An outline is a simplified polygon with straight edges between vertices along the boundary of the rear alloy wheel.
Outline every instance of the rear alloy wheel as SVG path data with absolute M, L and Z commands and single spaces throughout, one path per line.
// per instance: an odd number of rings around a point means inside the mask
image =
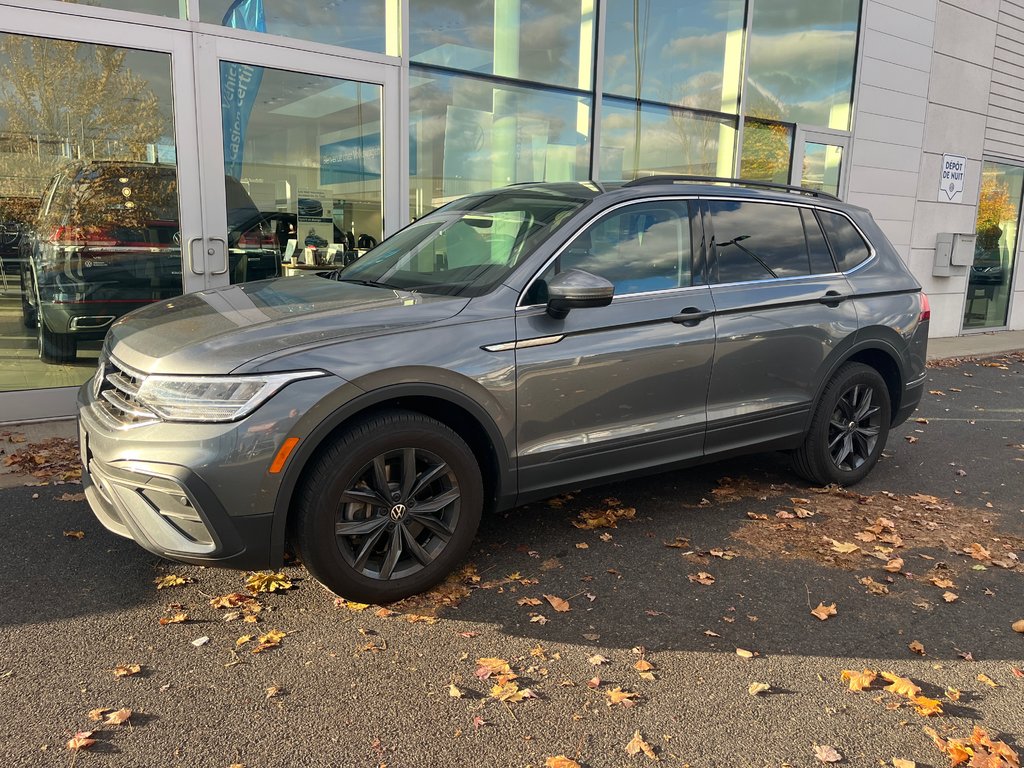
M 475 535 L 481 515 L 483 494 L 481 472 L 470 448 L 454 431 L 437 421 L 416 413 L 393 411 L 377 415 L 349 429 L 316 459 L 302 489 L 294 539 L 305 566 L 330 590 L 346 598 L 368 603 L 388 603 L 420 592 L 441 581 L 465 557 Z
M 838 370 L 823 392 L 804 443 L 794 454 L 794 469 L 806 479 L 821 484 L 853 485 L 866 477 L 877 462 L 886 443 L 891 419 L 891 405 L 887 385 L 875 368 L 859 363 L 847 363 Z

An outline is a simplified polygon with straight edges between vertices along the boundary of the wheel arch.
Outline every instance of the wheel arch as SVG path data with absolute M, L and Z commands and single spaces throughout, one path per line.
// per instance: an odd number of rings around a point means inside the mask
M 484 408 L 464 394 L 440 385 L 416 383 L 388 386 L 356 397 L 335 410 L 304 439 L 288 462 L 276 500 L 270 547 L 270 561 L 276 563 L 281 562 L 289 530 L 290 520 L 294 519 L 294 505 L 298 490 L 316 456 L 340 433 L 356 421 L 386 410 L 405 410 L 422 414 L 447 425 L 465 440 L 478 460 L 484 483 L 485 512 L 512 504 L 516 493 L 504 440 L 498 427 Z
M 899 410 L 903 395 L 906 374 L 901 364 L 899 351 L 895 340 L 886 338 L 886 334 L 896 335 L 892 330 L 883 328 L 878 330 L 882 333 L 864 338 L 860 336 L 848 347 L 835 350 L 818 383 L 811 408 L 808 414 L 805 430 L 810 427 L 810 421 L 827 385 L 841 366 L 849 362 L 859 362 L 876 370 L 882 377 L 886 384 L 890 400 L 890 420 L 894 419 Z

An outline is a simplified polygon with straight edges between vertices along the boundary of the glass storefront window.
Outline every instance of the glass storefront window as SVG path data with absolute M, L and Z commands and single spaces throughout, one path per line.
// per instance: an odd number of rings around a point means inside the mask
M 78 385 L 92 375 L 103 335 L 114 320 L 135 308 L 182 293 L 183 286 L 170 58 L 167 54 L 0 33 L 0 220 L 0 360 L 0 391 Z
M 737 113 L 739 89 L 742 77 L 744 0 L 608 0 L 603 79 L 603 91 L 610 94 L 730 114 Z
M 791 125 L 747 118 L 744 122 L 744 128 L 740 167 L 740 178 L 784 184 L 789 183 L 794 133 L 794 129 Z
M 326 0 L 319 2 L 298 0 L 200 0 L 200 13 L 202 21 L 229 27 L 278 35 L 320 43 L 391 55 L 399 55 L 400 26 L 399 19 L 400 0 Z
M 224 134 L 228 267 L 231 282 L 236 283 L 345 264 L 382 239 L 383 228 L 381 86 L 230 62 L 221 62 L 222 125 Z M 236 87 L 240 82 L 248 84 L 244 91 Z
M 804 150 L 803 165 L 800 183 L 803 187 L 838 195 L 843 150 L 842 146 L 812 142 L 804 142 Z
M 482 78 L 457 76 L 413 67 L 410 78 L 410 165 L 413 219 L 419 217 L 454 198 L 495 187 L 530 181 L 572 181 L 588 179 L 591 100 L 581 95 L 507 85 Z
M 983 166 L 976 227 L 977 238 L 973 265 L 970 269 L 963 327 L 967 329 L 1003 327 L 1007 324 L 1018 238 L 1022 193 L 1024 189 L 1024 168 L 985 160 Z
M 726 117 L 716 118 L 660 106 L 643 105 L 638 111 L 636 103 L 607 98 L 602 103 L 600 178 L 607 181 L 629 179 L 651 173 L 661 173 L 731 177 L 736 143 L 735 120 Z
M 482 0 L 478 2 L 462 2 L 450 0 L 410 0 L 410 55 L 412 61 L 435 66 L 506 77 L 571 88 L 588 89 L 592 87 L 596 0 Z
M 861 0 L 758 0 L 752 4 L 752 12 L 745 97 L 745 109 L 748 114 L 772 120 L 807 124 L 849 131 L 855 61 Z
M 79 0 L 63 0 L 67 2 L 71 2 L 80 5 L 95 5 L 105 8 L 143 13 L 167 17 L 186 19 L 186 0 L 92 0 L 92 2 L 84 3 Z

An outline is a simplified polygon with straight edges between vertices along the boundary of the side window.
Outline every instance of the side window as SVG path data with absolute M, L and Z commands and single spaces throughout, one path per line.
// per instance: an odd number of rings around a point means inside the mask
M 807 244 L 811 270 L 811 274 L 829 274 L 837 271 L 820 226 L 812 210 L 802 208 L 801 213 Z
M 714 238 L 714 251 L 717 268 L 717 283 L 739 282 L 808 275 L 811 270 L 800 207 L 751 201 L 708 201 Z
M 689 204 L 685 201 L 654 201 L 632 205 L 615 211 L 600 218 L 576 236 L 559 256 L 533 284 L 523 301 L 524 305 L 543 303 L 546 299 L 546 283 L 560 272 L 575 269 L 586 271 L 605 278 L 615 285 L 615 295 L 642 293 L 688 287 L 694 284 L 689 211 Z
M 844 272 L 853 268 L 865 261 L 870 256 L 870 248 L 858 231 L 846 217 L 836 213 L 819 210 L 818 215 L 839 269 Z

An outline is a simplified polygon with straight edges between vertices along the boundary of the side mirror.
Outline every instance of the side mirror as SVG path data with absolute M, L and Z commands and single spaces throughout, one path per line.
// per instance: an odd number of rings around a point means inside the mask
M 604 278 L 585 271 L 572 269 L 554 276 L 548 283 L 547 314 L 556 319 L 561 319 L 567 316 L 570 309 L 607 306 L 611 303 L 614 292 L 614 285 Z

